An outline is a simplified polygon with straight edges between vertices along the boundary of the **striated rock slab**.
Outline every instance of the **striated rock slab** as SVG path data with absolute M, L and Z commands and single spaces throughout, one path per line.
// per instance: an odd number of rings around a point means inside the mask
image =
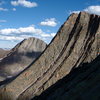
M 64 24 L 62 25 L 54 39 L 53 39 L 49 45 L 45 50 L 43 53 L 35 63 L 33 63 L 22 73 L 14 80 L 10 83 L 4 86 L 0 89 L 0 100 L 30 100 L 30 99 L 39 95 L 49 87 L 54 84 L 59 80 L 66 76 L 71 70 L 80 66 L 84 63 L 89 63 L 95 59 L 100 53 L 100 16 L 89 14 L 85 12 L 81 12 L 80 14 L 72 14 Z
M 31 38 L 26 39 L 21 42 L 17 45 L 11 50 L 10 49 L 10 53 L 7 54 L 6 57 L 3 58 L 0 62 L 0 81 L 2 81 L 6 79 L 10 78 L 17 75 L 18 74 L 26 68 L 31 63 L 35 60 L 40 56 L 41 52 L 43 52 L 47 45 L 46 43 L 41 40 L 40 40 L 36 38 L 31 37 Z
M 97 58 L 90 63 L 84 63 L 80 66 L 79 67 L 74 69 L 66 76 L 57 82 L 42 93 L 41 95 L 34 98 L 31 100 L 99 100 L 100 98 L 100 54 Z

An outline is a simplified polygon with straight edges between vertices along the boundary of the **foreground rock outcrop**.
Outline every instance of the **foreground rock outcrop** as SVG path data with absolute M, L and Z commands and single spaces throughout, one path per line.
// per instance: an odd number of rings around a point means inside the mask
M 71 71 L 69 74 L 54 84 L 46 90 L 39 96 L 33 98 L 32 100 L 100 100 L 100 54 L 97 58 L 90 63 L 84 63 L 80 66 L 79 67 L 72 70 Z
M 31 38 L 26 39 L 21 42 L 17 45 L 11 50 L 10 49 L 10 53 L 7 54 L 6 57 L 3 58 L 0 62 L 0 81 L 7 80 L 5 79 L 10 78 L 17 75 L 18 74 L 26 68 L 31 63 L 35 60 L 40 56 L 41 52 L 43 52 L 47 45 L 46 43 L 41 40 L 40 40 L 36 38 L 31 37 Z
M 62 25 L 54 39 L 51 42 L 39 58 L 34 62 L 22 73 L 14 80 L 10 83 L 6 85 L 2 86 L 2 87 L 0 90 L 0 100 L 30 100 L 32 97 L 33 99 L 33 100 L 42 93 L 48 88 L 64 77 L 70 73 L 70 71 L 81 66 L 85 63 L 91 63 L 100 53 L 100 16 L 95 15 L 86 13 L 87 12 L 82 12 L 79 14 L 72 14 L 64 24 Z M 57 90 L 60 95 L 60 91 Z M 52 100 L 52 97 L 51 99 L 48 100 Z M 70 100 L 75 100 L 73 99 L 72 99 Z

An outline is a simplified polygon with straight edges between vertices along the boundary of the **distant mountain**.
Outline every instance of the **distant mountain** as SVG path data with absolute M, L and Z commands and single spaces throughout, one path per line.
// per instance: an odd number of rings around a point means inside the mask
M 38 59 L 34 62 L 34 61 L 30 64 L 28 68 L 24 70 L 24 71 L 8 84 L 3 84 L 1 88 L 0 89 L 0 100 L 52 100 L 100 100 L 100 15 L 90 14 L 86 12 L 81 12 L 78 14 L 73 13 L 69 16 L 66 22 L 62 25 L 57 33 L 57 34 Z M 23 64 L 26 60 L 23 59 Z
M 23 71 L 27 66 L 28 68 L 28 65 L 32 62 L 38 58 L 36 57 L 39 57 L 42 51 L 46 48 L 47 44 L 41 40 L 31 37 L 33 38 L 29 38 L 24 40 L 17 45 L 11 50 L 10 51 L 9 55 L 8 53 L 7 56 L 0 61 L 0 73 L 1 81 L 6 79 L 7 78 L 14 76 L 16 76 L 19 72 Z M 1 51 L 3 51 L 2 49 Z
M 11 50 L 7 50 L 0 48 L 0 59 L 4 58 L 10 51 Z

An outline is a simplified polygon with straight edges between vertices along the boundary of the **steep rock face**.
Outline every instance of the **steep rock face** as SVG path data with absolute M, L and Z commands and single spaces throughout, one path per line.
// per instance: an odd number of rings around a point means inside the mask
M 14 47 L 7 56 L 0 61 L 0 77 L 1 81 L 6 79 L 7 78 L 14 76 L 16 76 L 19 72 L 23 71 L 27 66 L 28 68 L 28 65 L 34 61 L 41 53 L 46 47 L 47 46 L 46 43 L 41 40 L 31 37 L 33 38 L 29 38 L 24 40 Z
M 44 52 L 35 63 L 32 63 L 27 70 L 26 70 L 21 74 L 14 80 L 12 82 L 1 88 L 0 93 L 1 100 L 30 100 L 31 98 L 39 95 L 49 87 L 68 74 L 71 70 L 80 66 L 84 63 L 88 62 L 89 63 L 95 59 L 100 53 L 100 16 L 94 15 L 89 14 L 85 12 L 81 12 L 80 14 L 72 14 L 64 24 L 62 25 L 54 39 L 51 42 Z
M 32 99 L 33 100 L 100 100 L 100 54 L 97 58 L 90 63 L 85 63 L 80 66 L 79 67 L 74 69 L 66 76 L 62 79 L 60 80 L 55 84 L 50 87 L 44 92 L 39 96 Z

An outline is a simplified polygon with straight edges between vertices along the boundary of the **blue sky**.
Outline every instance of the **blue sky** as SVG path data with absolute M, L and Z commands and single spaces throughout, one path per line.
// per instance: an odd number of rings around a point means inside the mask
M 66 20 L 69 15 L 74 12 L 77 13 L 79 13 L 79 11 L 86 11 L 90 13 L 94 13 L 100 15 L 100 0 L 61 0 L 0 0 L 0 48 L 10 48 L 14 47 L 14 46 L 25 38 L 32 37 L 36 37 L 41 39 L 48 43 L 50 42 L 53 37 L 54 37 L 59 28 Z

